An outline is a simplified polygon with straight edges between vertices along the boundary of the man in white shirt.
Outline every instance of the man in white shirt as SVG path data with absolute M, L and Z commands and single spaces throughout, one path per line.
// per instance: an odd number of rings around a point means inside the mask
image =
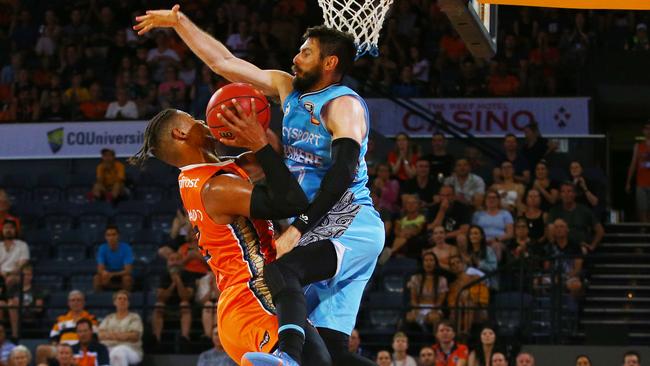
M 235 56 L 239 58 L 247 58 L 248 54 L 248 46 L 253 37 L 249 34 L 248 27 L 248 23 L 245 21 L 240 21 L 238 25 L 238 33 L 231 34 L 228 38 L 226 44 Z
M 126 90 L 121 88 L 116 91 L 117 100 L 110 103 L 108 106 L 105 116 L 106 119 L 116 119 L 120 120 L 127 119 L 138 119 L 138 111 L 136 103 L 133 101 L 128 99 L 128 96 Z
M 2 229 L 2 235 L 4 239 L 0 244 L 0 271 L 5 280 L 7 287 L 18 283 L 20 268 L 30 260 L 30 255 L 28 245 L 24 241 L 16 239 L 17 227 L 16 222 L 9 220 L 5 220 Z
M 445 180 L 443 184 L 453 186 L 456 193 L 456 199 L 471 206 L 479 207 L 483 199 L 485 191 L 485 183 L 482 178 L 477 175 L 471 173 L 471 167 L 468 160 L 465 158 L 461 158 L 456 161 L 453 174 Z

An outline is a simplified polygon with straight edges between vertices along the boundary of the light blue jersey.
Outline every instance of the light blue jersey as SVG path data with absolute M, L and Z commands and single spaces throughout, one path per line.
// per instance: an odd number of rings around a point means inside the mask
M 383 222 L 374 208 L 366 185 L 368 181 L 367 168 L 364 157 L 367 150 L 368 132 L 362 141 L 355 179 L 343 196 L 329 211 L 316 226 L 303 234 L 298 245 L 305 245 L 322 240 L 331 240 L 337 253 L 337 271 L 332 279 L 309 285 L 305 290 L 310 322 L 315 326 L 336 330 L 349 335 L 354 327 L 364 289 L 374 270 L 377 258 L 383 247 L 385 238 Z M 359 100 L 365 109 L 367 128 L 369 133 L 369 115 L 367 107 L 362 98 L 348 87 L 336 84 L 321 90 L 300 95 L 296 90 L 288 95 L 284 103 L 284 116 L 282 132 L 286 164 L 293 173 L 311 202 L 320 188 L 322 180 L 332 166 L 331 147 L 332 138 L 321 115 L 322 108 L 335 98 L 346 95 L 354 96 Z
M 367 133 L 362 142 L 355 179 L 350 188 L 354 203 L 361 205 L 372 206 L 369 189 L 365 186 L 368 182 L 367 169 L 364 157 L 367 149 L 369 126 L 369 114 L 367 106 L 361 97 L 351 89 L 342 85 L 334 84 L 319 91 L 306 93 L 301 95 L 295 91 L 288 95 L 283 106 L 284 116 L 282 130 L 282 139 L 285 155 L 285 163 L 298 181 L 306 194 L 311 203 L 320 187 L 322 179 L 332 166 L 331 149 L 332 138 L 321 115 L 322 108 L 335 98 L 346 95 L 355 96 L 365 108 Z

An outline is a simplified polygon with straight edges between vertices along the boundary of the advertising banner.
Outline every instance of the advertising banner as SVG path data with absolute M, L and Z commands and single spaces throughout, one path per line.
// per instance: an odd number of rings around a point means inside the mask
M 519 136 L 523 135 L 523 127 L 532 122 L 537 122 L 543 136 L 564 135 L 573 135 L 580 136 L 589 134 L 589 98 L 487 98 L 483 99 L 412 99 L 432 113 L 440 113 L 445 120 L 460 129 L 476 136 L 502 136 L 508 132 Z M 393 136 L 402 132 L 414 137 L 430 136 L 435 129 L 432 124 L 388 99 L 366 99 L 371 115 L 371 127 L 385 136 Z

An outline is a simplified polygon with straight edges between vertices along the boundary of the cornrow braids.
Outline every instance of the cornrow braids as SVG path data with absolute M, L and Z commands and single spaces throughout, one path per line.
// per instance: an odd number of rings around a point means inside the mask
M 142 167 L 151 154 L 155 156 L 155 154 L 161 137 L 160 132 L 167 121 L 177 113 L 176 109 L 169 108 L 160 112 L 151 119 L 148 124 L 144 134 L 144 141 L 142 146 L 138 152 L 128 160 L 129 163 L 136 166 Z

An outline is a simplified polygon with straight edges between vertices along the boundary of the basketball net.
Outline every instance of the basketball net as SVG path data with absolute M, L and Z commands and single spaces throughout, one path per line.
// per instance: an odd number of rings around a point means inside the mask
M 325 26 L 353 35 L 357 49 L 357 59 L 366 53 L 368 53 L 375 57 L 378 56 L 378 46 L 379 34 L 385 19 L 385 15 L 393 2 L 393 0 L 318 0 L 319 5 L 323 11 Z
M 504 5 L 535 6 L 539 7 L 589 9 L 613 9 L 642 10 L 650 10 L 650 0 L 619 0 L 615 1 L 609 0 L 479 0 L 480 2 L 485 3 Z

